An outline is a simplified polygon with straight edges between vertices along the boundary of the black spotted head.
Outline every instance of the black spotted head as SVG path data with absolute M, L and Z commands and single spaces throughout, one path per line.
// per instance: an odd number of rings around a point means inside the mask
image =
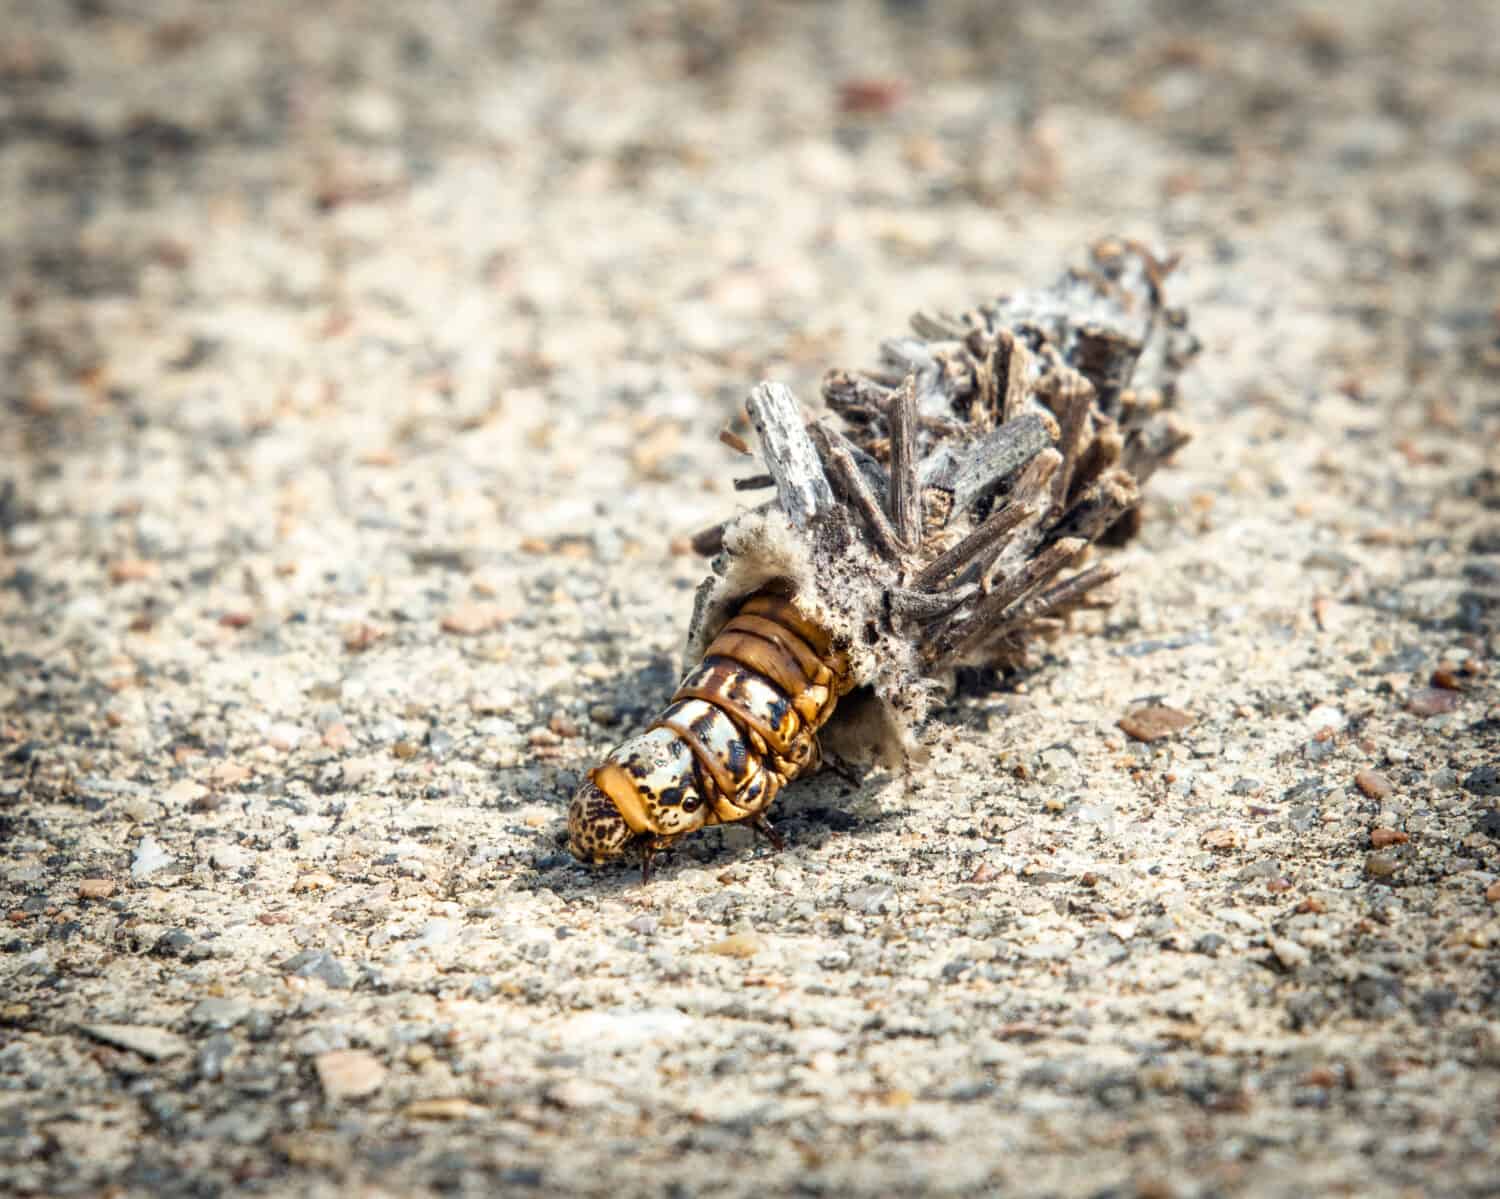
M 673 729 L 656 726 L 616 747 L 603 764 L 595 768 L 573 797 L 569 812 L 569 842 L 572 853 L 582 861 L 599 864 L 622 856 L 635 842 L 659 842 L 703 826 L 709 816 L 709 806 L 697 784 L 695 759 L 690 748 Z
M 590 777 L 579 786 L 570 804 L 568 818 L 569 848 L 574 857 L 583 862 L 596 865 L 621 857 L 637 835 L 628 824 L 613 801 Z

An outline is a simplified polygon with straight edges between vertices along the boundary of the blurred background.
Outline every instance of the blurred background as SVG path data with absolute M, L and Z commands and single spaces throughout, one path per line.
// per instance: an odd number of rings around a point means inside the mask
M 1005 285 L 1043 281 L 1090 239 L 1111 232 L 1152 240 L 1182 255 L 1187 283 L 1218 300 L 1206 329 L 1259 383 L 1306 394 L 1305 360 L 1320 355 L 1348 373 L 1346 392 L 1403 391 L 1405 418 L 1452 405 L 1446 382 L 1428 393 L 1436 360 L 1495 370 L 1496 5 L 1373 3 L 1343 14 L 1337 5 L 1273 4 L 1248 8 L 1210 0 L 1087 3 L 1059 12 L 1026 3 L 263 4 L 8 0 L 0 64 L 0 266 L 6 279 L 5 404 L 12 457 L 27 440 L 60 438 L 119 454 L 143 452 L 142 430 L 192 439 L 195 455 L 235 454 L 250 471 L 216 480 L 213 497 L 241 533 L 306 519 L 359 493 L 364 476 L 421 473 L 437 503 L 387 516 L 421 537 L 511 548 L 522 538 L 588 533 L 596 500 L 567 481 L 583 472 L 632 511 L 620 514 L 618 535 L 656 544 L 696 529 L 723 507 L 713 488 L 727 460 L 705 435 L 736 416 L 744 389 L 761 376 L 783 377 L 815 405 L 818 378 L 831 365 L 851 365 L 921 305 L 958 309 Z M 1198 403 L 1233 404 L 1239 379 L 1220 366 Z M 266 507 L 284 483 L 303 517 Z M 304 550 L 334 533 L 302 528 Z

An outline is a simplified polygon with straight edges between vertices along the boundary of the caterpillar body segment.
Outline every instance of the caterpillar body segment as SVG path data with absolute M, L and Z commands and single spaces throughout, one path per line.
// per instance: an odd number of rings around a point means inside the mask
M 764 814 L 784 786 L 821 764 L 817 732 L 833 714 L 839 698 L 853 686 L 848 660 L 829 635 L 798 612 L 787 596 L 762 591 L 746 599 L 710 644 L 701 663 L 688 672 L 665 710 L 644 732 L 616 746 L 578 789 L 569 808 L 569 847 L 580 860 L 600 864 L 638 848 L 645 858 L 688 832 L 710 825 L 750 820 L 771 836 Z

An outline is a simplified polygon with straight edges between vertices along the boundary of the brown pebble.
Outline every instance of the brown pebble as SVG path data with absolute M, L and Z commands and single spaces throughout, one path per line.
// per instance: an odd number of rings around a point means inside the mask
M 1134 710 L 1118 720 L 1118 727 L 1132 738 L 1146 743 L 1162 739 L 1191 727 L 1196 718 L 1187 713 L 1161 705 L 1153 705 Z
M 1001 873 L 987 862 L 981 862 L 968 879 L 969 883 L 984 883 L 992 881 Z
M 1413 714 L 1421 716 L 1433 716 L 1450 712 L 1458 706 L 1458 694 L 1453 691 L 1430 687 L 1420 689 L 1412 693 L 1407 699 L 1406 710 Z
M 115 893 L 116 887 L 114 880 L 107 878 L 91 878 L 81 880 L 78 886 L 78 896 L 83 899 L 102 900 L 110 897 Z
M 1378 849 L 1384 848 L 1394 845 L 1407 843 L 1410 839 L 1408 833 L 1386 827 L 1375 827 L 1370 834 L 1371 844 Z
M 1496 881 L 1489 886 L 1486 890 L 1485 895 L 1486 900 L 1493 904 L 1500 904 L 1500 881 Z
M 409 740 L 400 740 L 393 744 L 391 751 L 394 756 L 402 760 L 408 760 L 418 755 L 420 747 L 416 742 Z
M 372 1094 L 380 1088 L 385 1078 L 386 1069 L 372 1054 L 362 1050 L 337 1050 L 318 1055 L 314 1061 L 315 1070 L 326 1098 L 333 1101 L 361 1098 Z
M 461 635 L 476 635 L 491 631 L 509 620 L 511 613 L 498 604 L 487 602 L 473 602 L 460 605 L 442 618 L 440 627 L 445 632 Z
M 1376 799 L 1383 798 L 1393 793 L 1395 789 L 1394 785 L 1388 777 L 1381 773 L 1373 770 L 1365 769 L 1356 772 L 1354 776 L 1355 785 L 1367 797 Z
M 1327 908 L 1325 903 L 1320 899 L 1314 896 L 1310 896 L 1303 899 L 1297 906 L 1296 912 L 1304 914 L 1320 914 L 1326 912 Z
M 712 944 L 707 947 L 708 952 L 715 955 L 739 958 L 753 957 L 763 949 L 766 944 L 763 938 L 753 933 L 737 933 Z
M 1365 865 L 1365 870 L 1368 875 L 1375 878 L 1388 878 L 1394 875 L 1399 869 L 1399 862 L 1391 856 L 1377 853 L 1368 856 Z
M 149 560 L 132 558 L 116 560 L 108 566 L 108 575 L 111 582 L 117 584 L 155 578 L 159 569 L 157 563 Z
M 1239 842 L 1239 837 L 1235 830 L 1225 827 L 1215 827 L 1204 833 L 1200 840 L 1200 845 L 1204 848 L 1214 852 L 1227 852 L 1236 848 Z
M 1433 687 L 1454 691 L 1459 691 L 1463 690 L 1463 684 L 1458 675 L 1458 668 L 1450 663 L 1442 663 L 1433 671 L 1430 681 Z
M 352 733 L 347 725 L 341 722 L 336 722 L 325 729 L 322 736 L 322 741 L 325 747 L 336 750 L 348 748 L 354 743 Z
M 222 627 L 233 629 L 239 629 L 244 628 L 251 624 L 254 618 L 251 612 L 241 610 L 222 613 L 218 620 L 218 624 Z
M 341 631 L 342 644 L 346 651 L 356 653 L 365 651 L 386 635 L 384 631 L 366 622 L 351 622 L 343 627 Z
M 577 723 L 562 713 L 555 713 L 549 721 L 549 728 L 560 737 L 569 738 L 578 735 L 579 727 Z
M 250 768 L 240 763 L 228 761 L 220 761 L 209 772 L 209 780 L 216 785 L 225 786 L 237 785 L 246 781 L 253 775 Z
M 866 77 L 846 80 L 839 87 L 839 107 L 843 112 L 869 114 L 885 113 L 899 106 L 906 96 L 907 88 L 905 81 L 899 78 L 881 77 Z

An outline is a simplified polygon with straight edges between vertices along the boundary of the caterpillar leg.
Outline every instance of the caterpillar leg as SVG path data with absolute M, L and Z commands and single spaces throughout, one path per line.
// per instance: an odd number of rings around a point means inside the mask
M 772 845 L 773 849 L 779 852 L 784 850 L 787 845 L 785 838 L 770 824 L 764 813 L 759 813 L 751 822 L 752 829 L 759 835 L 765 838 Z
M 671 847 L 680 838 L 681 834 L 669 836 L 662 836 L 646 839 L 641 842 L 641 882 L 643 886 L 650 880 L 653 861 L 656 854 Z

